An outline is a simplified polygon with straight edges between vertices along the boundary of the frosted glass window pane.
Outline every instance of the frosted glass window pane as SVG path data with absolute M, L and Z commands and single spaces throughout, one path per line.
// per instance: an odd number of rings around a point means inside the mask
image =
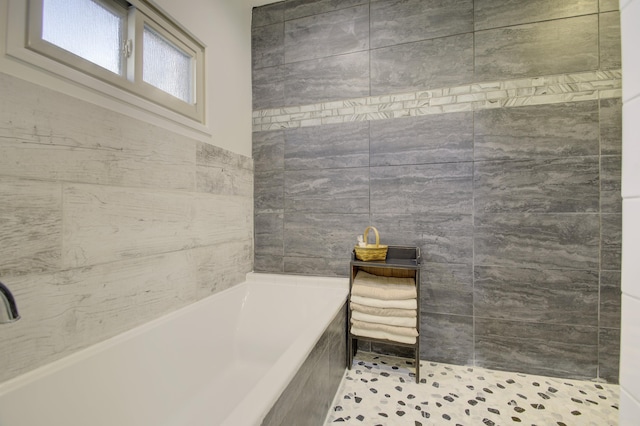
M 123 67 L 121 49 L 123 42 L 123 30 L 125 23 L 125 17 L 91 0 L 43 0 L 43 19 L 42 38 L 47 41 L 106 69 L 120 75 L 123 73 Z
M 148 83 L 188 103 L 193 103 L 193 94 L 192 57 L 157 33 L 145 25 L 143 39 L 143 80 Z

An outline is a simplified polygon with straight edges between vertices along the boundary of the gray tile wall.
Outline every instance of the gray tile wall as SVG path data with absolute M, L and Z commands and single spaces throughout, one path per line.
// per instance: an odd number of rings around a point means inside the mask
M 561 74 L 615 70 L 620 68 L 620 40 L 617 2 L 605 0 L 557 1 L 444 0 L 286 1 L 254 10 L 254 110 L 278 108 L 291 119 L 313 110 L 307 127 L 260 121 L 254 134 L 255 188 L 255 269 L 259 271 L 347 276 L 349 253 L 356 237 L 369 223 L 379 228 L 384 243 L 419 245 L 423 254 L 421 355 L 423 359 L 566 377 L 596 378 L 617 382 L 620 303 L 620 224 L 621 102 L 618 95 L 599 96 L 596 84 L 587 87 L 574 77 L 539 88 Z M 366 100 L 349 103 L 349 99 L 390 95 L 390 101 L 414 91 L 413 103 L 420 107 L 420 90 L 436 90 L 453 95 L 484 86 L 500 87 L 505 97 L 540 95 L 533 104 L 506 101 L 454 113 L 455 105 L 421 115 L 389 113 L 380 104 L 369 119 Z M 352 114 L 357 121 L 325 125 L 323 110 L 309 105 L 343 100 L 331 114 Z M 591 89 L 586 98 L 552 98 L 554 94 Z M 524 88 L 510 81 L 530 78 L 533 84 Z

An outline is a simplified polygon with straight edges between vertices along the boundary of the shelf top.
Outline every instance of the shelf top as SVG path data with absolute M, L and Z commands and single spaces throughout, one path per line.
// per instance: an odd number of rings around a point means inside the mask
M 358 266 L 366 266 L 393 267 L 409 269 L 419 269 L 421 260 L 421 256 L 419 247 L 393 246 L 389 246 L 386 259 L 378 261 L 362 261 L 355 258 L 355 249 L 352 253 L 351 258 L 351 264 Z

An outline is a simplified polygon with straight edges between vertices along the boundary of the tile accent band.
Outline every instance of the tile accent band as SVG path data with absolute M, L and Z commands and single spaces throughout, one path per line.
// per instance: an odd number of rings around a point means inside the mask
M 364 97 L 297 106 L 258 110 L 253 111 L 253 132 L 265 131 L 359 121 L 366 121 L 455 112 L 546 104 L 617 98 L 622 97 L 622 70 L 609 70 L 534 77 L 491 82 L 472 83 L 453 87 L 432 89 L 398 94 Z

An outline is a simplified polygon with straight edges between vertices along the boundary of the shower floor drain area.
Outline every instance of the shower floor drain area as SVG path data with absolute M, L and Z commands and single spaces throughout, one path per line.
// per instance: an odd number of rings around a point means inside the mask
M 325 426 L 334 425 L 394 425 L 516 425 L 601 426 L 618 424 L 619 386 L 595 382 L 565 379 L 498 371 L 475 367 L 458 366 L 421 361 L 421 384 L 415 383 L 412 363 L 405 359 L 360 352 L 356 356 L 351 370 L 347 370 L 328 414 Z

